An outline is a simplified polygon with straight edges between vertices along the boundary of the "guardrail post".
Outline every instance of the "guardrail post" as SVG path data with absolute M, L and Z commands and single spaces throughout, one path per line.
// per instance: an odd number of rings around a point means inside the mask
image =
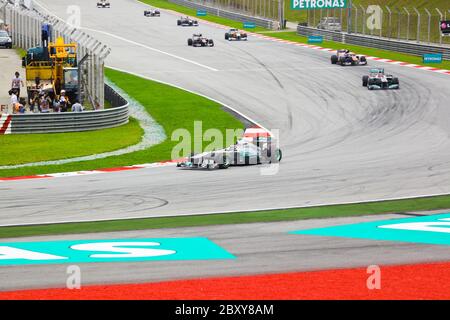
M 406 9 L 408 8 L 404 7 L 402 8 L 406 11 L 407 15 L 407 25 L 406 38 L 407 42 L 409 40 L 409 36 L 410 22 L 410 12 Z
M 429 44 L 431 41 L 431 34 L 430 36 L 431 28 L 431 14 L 427 8 L 424 8 L 424 9 L 428 15 L 428 34 L 427 39 Z
M 398 19 L 397 24 L 397 39 L 400 40 L 401 36 L 401 11 L 397 8 L 396 8 L 398 16 L 397 19 Z
M 442 34 L 440 28 L 438 28 L 439 36 L 439 43 L 442 44 Z M 440 21 L 444 20 L 443 17 L 442 13 L 441 12 L 438 8 L 435 8 L 438 13 L 440 17 Z
M 353 7 L 352 0 L 349 0 L 348 10 L 347 21 L 347 32 L 350 33 L 352 32 L 352 9 Z
M 352 5 L 355 11 L 355 19 L 354 30 L 352 30 L 356 33 L 358 33 L 358 10 L 356 6 Z
M 362 33 L 365 34 L 366 28 L 366 12 L 365 8 L 361 5 L 360 6 L 362 14 Z
M 414 7 L 413 8 L 417 14 L 418 19 L 417 28 L 417 42 L 420 42 L 420 34 L 421 20 L 421 16 L 419 11 Z
M 382 8 L 380 7 L 381 14 L 380 15 L 380 35 L 378 36 L 382 37 L 383 36 L 383 32 L 384 16 L 384 12 Z
M 392 20 L 392 13 L 389 7 L 387 5 L 386 8 L 388 12 L 389 16 L 388 23 L 388 36 L 389 40 L 391 38 L 391 34 Z

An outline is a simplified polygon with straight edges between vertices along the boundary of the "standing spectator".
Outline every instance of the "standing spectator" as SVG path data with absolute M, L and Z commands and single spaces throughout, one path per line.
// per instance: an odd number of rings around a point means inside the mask
M 18 99 L 16 92 L 14 89 L 12 89 L 9 91 L 10 97 L 11 95 L 10 101 L 12 108 L 13 113 L 15 113 L 16 107 L 16 106 L 18 103 L 19 102 Z
M 41 113 L 49 113 L 50 111 L 50 102 L 48 97 L 45 94 L 41 96 L 40 101 L 40 109 Z
M 21 87 L 24 87 L 24 84 L 22 79 L 20 76 L 19 72 L 16 72 L 14 77 L 12 80 L 12 90 L 15 90 L 17 94 L 18 99 L 20 96 Z
M 83 112 L 84 110 L 83 106 L 80 104 L 78 100 L 75 100 L 75 102 L 72 106 L 72 112 Z
M 59 103 L 60 111 L 63 112 L 67 112 L 67 111 L 69 107 L 70 102 L 68 98 L 67 99 L 65 90 L 61 90 L 59 98 L 57 100 L 58 105 Z

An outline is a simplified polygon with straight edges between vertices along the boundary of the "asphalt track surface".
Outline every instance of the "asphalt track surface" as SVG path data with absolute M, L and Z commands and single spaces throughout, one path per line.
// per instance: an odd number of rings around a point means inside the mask
M 108 65 L 174 84 L 212 97 L 244 113 L 269 129 L 279 129 L 284 158 L 276 175 L 262 176 L 260 167 L 235 168 L 214 172 L 182 171 L 171 168 L 152 169 L 92 176 L 36 181 L 4 182 L 0 185 L 0 225 L 12 224 L 172 215 L 348 202 L 434 194 L 450 193 L 450 110 L 448 103 L 450 76 L 397 66 L 371 63 L 399 76 L 402 90 L 371 92 L 361 86 L 361 77 L 369 67 L 344 68 L 330 65 L 328 53 L 251 37 L 248 42 L 229 42 L 224 40 L 224 30 L 202 24 L 197 28 L 176 26 L 177 16 L 164 12 L 160 18 L 147 18 L 143 16 L 144 5 L 133 0 L 114 0 L 111 9 L 96 9 L 94 1 L 76 0 L 69 3 L 81 6 L 83 28 L 101 30 L 88 32 L 113 48 L 107 61 Z M 215 39 L 216 46 L 212 48 L 193 48 L 187 46 L 187 39 L 195 31 Z M 66 17 L 67 2 L 44 0 L 44 4 L 61 17 Z
M 219 276 L 244 275 L 359 267 L 367 267 L 371 265 L 389 265 L 419 263 L 450 260 L 450 251 L 448 246 L 438 246 L 395 242 L 325 237 L 289 234 L 290 231 L 361 222 L 403 218 L 399 214 L 367 217 L 296 221 L 292 222 L 262 223 L 251 224 L 170 229 L 73 235 L 21 238 L 20 241 L 39 241 L 91 239 L 114 239 L 186 237 L 206 237 L 235 256 L 235 260 L 181 261 L 160 261 L 129 263 L 90 263 L 80 264 L 82 285 L 101 284 L 156 282 L 180 279 L 192 279 Z M 0 267 L 0 291 L 39 288 L 65 288 L 68 276 L 67 271 L 68 263 L 59 265 L 40 265 Z M 17 242 L 17 239 L 1 239 L 6 242 Z
M 450 111 L 448 107 L 449 76 L 380 63 L 375 64 L 400 77 L 402 89 L 398 91 L 370 92 L 361 86 L 361 77 L 369 67 L 344 68 L 330 65 L 328 53 L 251 37 L 248 42 L 226 42 L 223 30 L 202 24 L 197 28 L 176 27 L 177 16 L 164 12 L 160 18 L 144 18 L 143 11 L 146 6 L 131 0 L 114 0 L 110 10 L 96 9 L 93 0 L 69 1 L 82 7 L 82 26 L 113 49 L 106 63 L 111 66 L 170 83 L 210 96 L 244 113 L 269 129 L 279 129 L 284 158 L 276 175 L 262 175 L 259 167 L 234 168 L 211 172 L 177 170 L 173 167 L 58 179 L 3 182 L 0 186 L 0 225 L 172 215 L 361 201 L 450 192 Z M 131 232 L 102 235 L 63 236 L 64 239 L 113 237 L 206 236 L 239 258 L 234 261 L 219 261 L 208 263 L 188 262 L 184 263 L 88 264 L 82 266 L 84 283 L 108 283 L 149 281 L 222 275 L 311 270 L 329 268 L 449 260 L 448 247 L 333 238 L 287 235 L 288 231 L 317 226 L 387 218 L 372 217 L 234 226 Z M 6 267 L 0 269 L 0 290 L 24 288 L 64 286 L 66 265 L 51 266 Z M 212 48 L 189 48 L 186 40 L 194 31 L 215 39 L 216 46 Z M 67 3 L 44 0 L 45 5 L 61 17 L 65 16 Z

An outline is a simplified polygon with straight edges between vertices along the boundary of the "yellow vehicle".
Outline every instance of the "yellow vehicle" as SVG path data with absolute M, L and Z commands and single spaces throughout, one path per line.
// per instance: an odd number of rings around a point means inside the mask
M 47 47 L 37 47 L 29 49 L 22 63 L 26 70 L 26 81 L 28 96 L 30 102 L 41 90 L 49 93 L 53 97 L 59 95 L 61 90 L 65 90 L 70 101 L 78 96 L 79 87 L 77 61 L 77 46 L 75 43 L 65 44 L 63 38 L 57 38 L 55 43 L 50 42 Z

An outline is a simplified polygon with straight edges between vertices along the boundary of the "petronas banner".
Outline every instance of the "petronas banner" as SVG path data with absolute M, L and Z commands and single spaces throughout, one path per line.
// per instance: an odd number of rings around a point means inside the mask
M 291 0 L 291 9 L 296 10 L 304 10 L 325 9 L 332 9 L 347 8 L 348 2 L 348 0 Z

